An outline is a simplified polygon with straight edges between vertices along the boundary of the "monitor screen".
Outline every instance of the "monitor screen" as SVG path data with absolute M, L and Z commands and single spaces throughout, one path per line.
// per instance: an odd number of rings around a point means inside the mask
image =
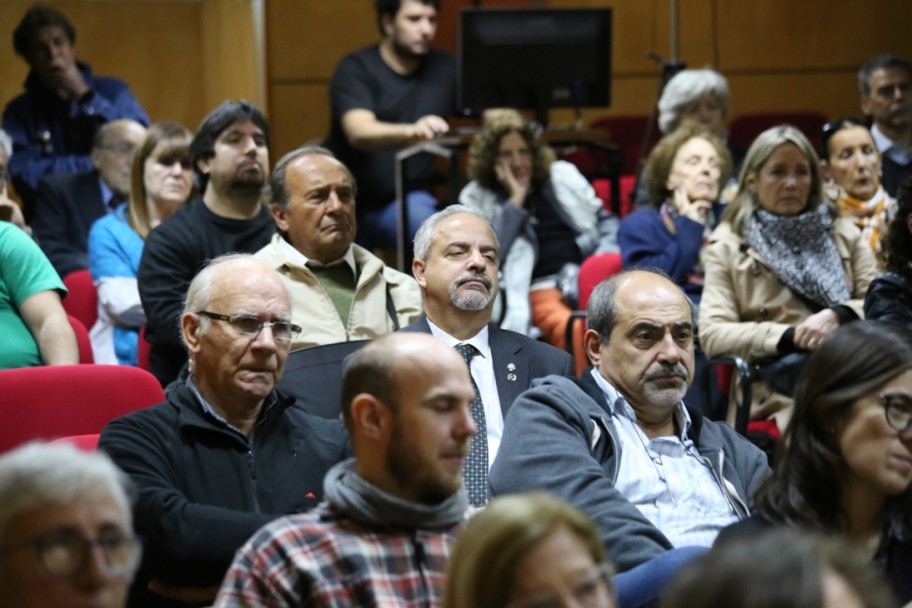
M 610 104 L 611 47 L 611 9 L 504 9 L 477 8 L 461 10 L 460 15 L 459 57 L 461 106 L 468 115 L 493 107 L 509 107 L 535 110 L 541 122 L 547 122 L 547 109 L 559 107 L 604 107 Z

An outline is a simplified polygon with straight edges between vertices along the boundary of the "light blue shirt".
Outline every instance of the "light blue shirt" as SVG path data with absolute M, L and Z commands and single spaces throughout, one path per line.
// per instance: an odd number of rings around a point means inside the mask
M 711 546 L 721 528 L 733 523 L 739 519 L 709 463 L 703 457 L 687 434 L 692 423 L 689 414 L 681 401 L 676 407 L 674 417 L 680 435 L 648 438 L 637 423 L 635 412 L 618 391 L 605 380 L 594 368 L 591 373 L 606 397 L 619 441 L 623 447 L 620 451 L 619 466 L 615 487 L 624 496 L 677 547 L 690 546 Z

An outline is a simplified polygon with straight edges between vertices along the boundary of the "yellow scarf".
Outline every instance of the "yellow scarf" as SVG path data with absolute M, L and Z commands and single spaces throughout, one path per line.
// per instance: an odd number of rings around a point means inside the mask
M 844 193 L 837 201 L 841 216 L 852 218 L 862 233 L 863 238 L 867 241 L 875 255 L 880 249 L 880 238 L 893 214 L 895 203 L 886 193 L 881 186 L 872 198 L 867 201 L 862 201 Z

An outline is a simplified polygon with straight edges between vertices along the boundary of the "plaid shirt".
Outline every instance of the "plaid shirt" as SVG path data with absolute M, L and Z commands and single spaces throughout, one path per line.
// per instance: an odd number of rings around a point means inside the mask
M 463 524 L 437 529 L 384 529 L 368 527 L 349 518 L 340 511 L 324 502 L 308 513 L 283 517 L 262 528 L 237 553 L 216 600 L 215 607 L 350 607 L 354 606 L 431 608 L 442 606 L 446 566 L 454 540 Z

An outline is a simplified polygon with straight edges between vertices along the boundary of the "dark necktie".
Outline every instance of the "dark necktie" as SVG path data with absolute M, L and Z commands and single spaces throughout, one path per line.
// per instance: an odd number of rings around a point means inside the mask
M 476 433 L 471 440 L 469 453 L 466 459 L 463 475 L 470 503 L 474 506 L 483 506 L 486 502 L 487 491 L 488 449 L 484 406 L 477 385 L 471 375 L 471 359 L 480 352 L 470 344 L 457 344 L 455 347 L 466 363 L 475 394 L 470 407 L 471 414 L 476 426 Z

